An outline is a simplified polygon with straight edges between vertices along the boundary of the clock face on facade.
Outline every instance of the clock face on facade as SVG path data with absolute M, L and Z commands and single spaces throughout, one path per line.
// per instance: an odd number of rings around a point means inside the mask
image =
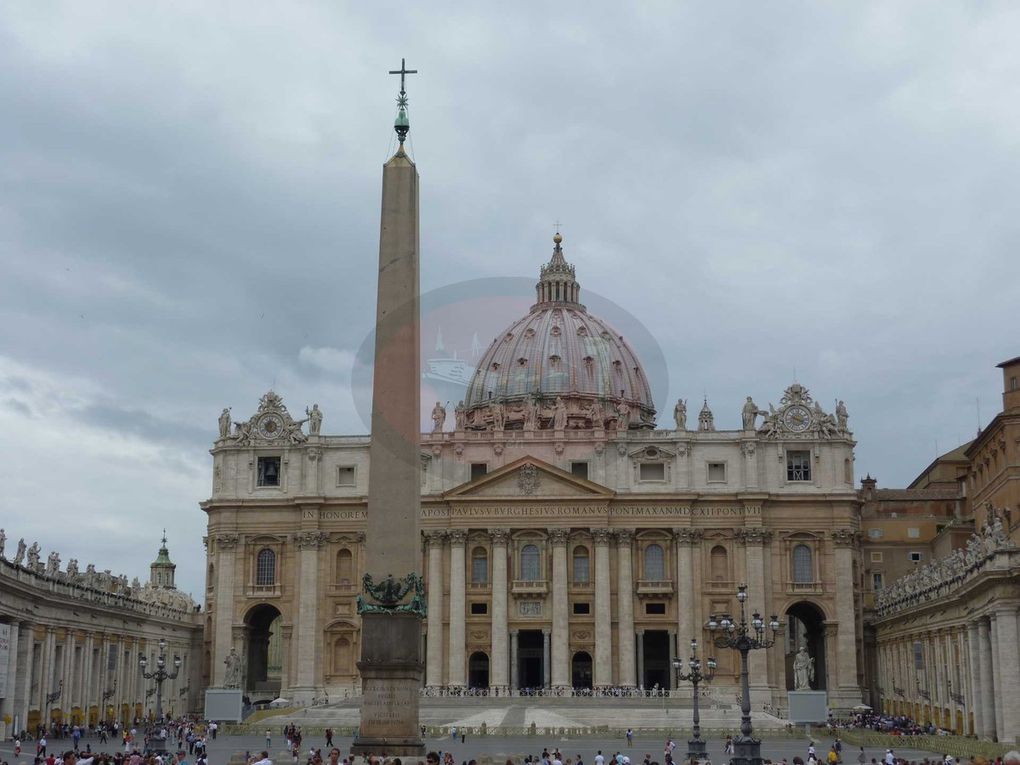
M 808 429 L 811 423 L 811 414 L 809 409 L 799 404 L 790 406 L 783 412 L 783 422 L 787 429 L 794 432 L 802 432 Z
M 282 434 L 284 424 L 282 419 L 279 415 L 270 413 L 263 416 L 258 423 L 258 431 L 261 437 L 267 439 L 274 439 L 278 437 Z

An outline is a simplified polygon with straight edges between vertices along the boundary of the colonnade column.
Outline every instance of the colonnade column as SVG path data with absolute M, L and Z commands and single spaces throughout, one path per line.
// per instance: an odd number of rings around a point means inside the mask
M 999 631 L 997 626 L 998 612 L 993 612 L 989 618 L 990 625 L 989 630 L 991 662 L 992 668 L 992 682 L 991 686 L 995 703 L 995 735 L 997 740 L 1002 741 L 1004 737 L 1004 701 L 1001 691 L 1002 668 L 1000 662 Z
M 510 631 L 510 682 L 511 688 L 516 689 L 519 687 L 518 651 L 518 637 L 519 631 L 515 629 Z
M 8 643 L 9 651 L 7 673 L 7 688 L 0 688 L 0 693 L 3 693 L 3 697 L 0 701 L 0 740 L 8 739 L 8 727 L 4 720 L 8 715 L 11 719 L 13 724 L 15 714 L 14 710 L 15 704 L 15 686 L 19 671 L 18 657 L 19 627 L 18 622 L 11 622 L 9 626 L 9 634 Z
M 302 701 L 310 701 L 314 699 L 317 687 L 321 686 L 319 669 L 322 665 L 318 649 L 321 632 L 319 628 L 318 617 L 319 594 L 318 589 L 319 550 L 326 541 L 328 536 L 325 532 L 310 530 L 297 534 L 297 543 L 300 553 L 300 587 L 298 607 L 298 623 L 301 627 L 297 634 L 297 663 L 295 675 L 295 687 L 301 690 Z M 242 688 L 246 688 L 246 678 L 242 678 Z
M 700 626 L 694 624 L 693 605 L 695 598 L 692 562 L 694 544 L 702 538 L 703 533 L 700 529 L 678 528 L 674 530 L 677 555 L 677 573 L 678 639 L 681 646 L 688 645 L 690 640 L 700 637 Z
M 856 614 L 854 605 L 853 556 L 858 540 L 858 532 L 849 528 L 833 530 L 835 581 L 835 602 L 838 627 L 836 638 L 837 644 L 837 681 L 840 692 L 860 701 L 860 692 L 857 682 L 856 641 Z
M 622 687 L 632 687 L 636 686 L 635 671 L 635 644 L 633 601 L 632 543 L 634 536 L 634 529 L 616 529 L 618 568 L 618 641 L 619 661 L 618 684 Z
M 593 683 L 595 687 L 608 686 L 613 685 L 612 654 L 610 564 L 609 546 L 611 534 L 610 530 L 605 528 L 595 528 L 590 530 L 594 541 L 595 587 L 595 654 Z
M 27 729 L 27 719 L 30 702 L 31 683 L 34 670 L 34 649 L 35 627 L 32 623 L 24 622 L 19 627 L 19 645 L 16 653 L 18 672 L 15 676 L 13 715 L 13 723 L 17 729 Z
M 552 595 L 552 639 L 551 662 L 551 686 L 559 688 L 569 687 L 570 683 L 568 596 L 567 583 L 567 542 L 569 534 L 569 529 L 549 529 L 549 537 L 552 547 L 553 558 Z
M 494 529 L 489 531 L 492 541 L 492 616 L 490 670 L 490 686 L 503 687 L 509 685 L 508 676 L 508 569 L 507 562 L 510 533 L 509 529 Z
M 215 621 L 212 659 L 213 687 L 222 687 L 225 679 L 226 666 L 224 661 L 233 646 L 233 607 L 235 591 L 234 560 L 236 548 L 240 538 L 238 534 L 219 534 L 213 538 L 216 561 L 217 584 L 215 589 L 214 616 Z M 117 666 L 120 666 L 119 656 Z
M 441 686 L 443 679 L 443 564 L 442 557 L 445 531 L 430 531 L 425 534 L 428 551 L 427 630 L 426 658 L 426 686 Z
M 996 622 L 998 657 L 998 673 L 1000 680 L 1000 696 L 1003 713 L 1003 725 L 998 737 L 1000 742 L 1016 742 L 1020 736 L 1020 656 L 1018 656 L 1018 638 L 1017 609 L 1013 606 L 998 610 L 996 614 Z
M 466 530 L 453 530 L 449 532 L 450 546 L 450 593 L 448 682 L 450 686 L 465 686 L 465 637 L 466 600 L 465 547 L 467 536 Z
M 984 709 L 984 699 L 981 691 L 979 657 L 980 653 L 979 644 L 979 631 L 977 623 L 972 622 L 967 625 L 968 649 L 968 687 L 966 691 L 974 717 L 972 734 L 980 736 L 983 729 Z

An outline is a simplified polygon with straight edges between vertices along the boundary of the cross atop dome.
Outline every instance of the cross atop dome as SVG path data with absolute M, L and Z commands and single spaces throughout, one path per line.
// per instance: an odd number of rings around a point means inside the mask
M 582 308 L 579 303 L 580 286 L 575 278 L 575 267 L 566 261 L 561 244 L 563 239 L 562 235 L 557 230 L 553 238 L 554 246 L 550 261 L 541 267 L 540 279 L 536 286 L 536 306 L 549 303 L 564 303 L 575 304 Z

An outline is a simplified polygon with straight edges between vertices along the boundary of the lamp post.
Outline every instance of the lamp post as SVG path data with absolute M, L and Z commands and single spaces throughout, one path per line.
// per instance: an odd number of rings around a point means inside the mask
M 698 645 L 696 639 L 691 639 L 691 657 L 687 663 L 689 669 L 688 673 L 683 673 L 684 661 L 677 657 L 672 662 L 677 681 L 691 681 L 693 688 L 693 738 L 688 741 L 687 761 L 707 759 L 706 742 L 700 738 L 699 692 L 698 687 L 701 682 L 709 682 L 714 676 L 717 665 L 716 660 L 711 657 L 707 658 L 705 664 L 706 671 L 702 671 L 702 663 L 697 654 Z
M 143 678 L 156 680 L 156 717 L 162 723 L 162 708 L 161 704 L 162 694 L 162 685 L 165 680 L 174 679 L 178 676 L 181 660 L 177 655 L 173 655 L 173 671 L 166 669 L 167 662 L 165 652 L 167 645 L 166 640 L 160 639 L 159 644 L 159 654 L 156 659 L 156 669 L 151 672 L 146 672 L 148 661 L 144 654 L 139 653 L 139 665 Z
M 716 647 L 736 649 L 741 654 L 741 718 L 740 735 L 733 740 L 734 756 L 730 761 L 731 765 L 763 765 L 760 748 L 762 741 L 754 738 L 750 714 L 751 708 L 748 674 L 748 655 L 751 650 L 766 649 L 774 645 L 779 628 L 778 618 L 773 614 L 767 626 L 759 612 L 754 611 L 749 624 L 746 613 L 747 585 L 741 584 L 738 588 L 737 597 L 740 609 L 739 623 L 727 613 L 718 618 L 714 615 L 709 618 L 708 627 L 714 636 L 713 640 Z M 765 627 L 770 627 L 772 634 L 771 639 L 765 637 Z

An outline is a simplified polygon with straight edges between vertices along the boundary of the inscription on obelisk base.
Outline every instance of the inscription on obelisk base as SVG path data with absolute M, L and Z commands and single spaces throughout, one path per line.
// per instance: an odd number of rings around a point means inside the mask
M 366 614 L 362 616 L 363 654 L 358 666 L 362 680 L 361 735 L 352 748 L 357 754 L 424 755 L 424 745 L 421 741 L 418 718 L 419 695 L 422 679 L 423 667 L 418 651 L 411 648 L 420 645 L 421 626 L 419 618 L 412 614 Z

